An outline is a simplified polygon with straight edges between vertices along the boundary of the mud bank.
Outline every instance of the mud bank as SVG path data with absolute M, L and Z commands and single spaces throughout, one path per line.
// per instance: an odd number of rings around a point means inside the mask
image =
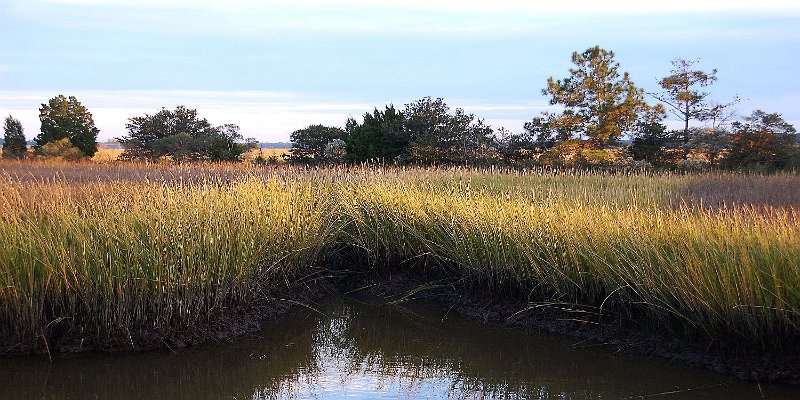
M 646 321 L 628 321 L 611 318 L 599 322 L 591 313 L 578 307 L 550 302 L 535 302 L 517 294 L 489 293 L 474 287 L 467 287 L 451 280 L 443 279 L 434 280 L 424 279 L 425 273 L 394 273 L 375 278 L 351 280 L 349 284 L 338 286 L 349 295 L 364 294 L 371 298 L 382 298 L 389 302 L 422 301 L 431 302 L 468 318 L 490 324 L 502 325 L 529 332 L 534 331 L 574 339 L 573 348 L 585 348 L 599 346 L 633 355 L 659 359 L 668 364 L 681 364 L 704 369 L 748 381 L 800 385 L 800 354 L 748 354 L 744 352 L 737 352 L 735 346 L 714 344 L 698 345 L 690 340 L 666 336 L 646 327 Z
M 206 342 L 227 340 L 259 330 L 263 326 L 288 313 L 295 308 L 313 303 L 336 292 L 329 280 L 319 279 L 313 281 L 299 283 L 265 295 L 252 302 L 245 304 L 234 305 L 218 310 L 207 317 L 204 323 L 178 327 L 171 331 L 162 331 L 150 329 L 123 329 L 100 335 L 82 331 L 82 329 L 70 326 L 68 319 L 60 319 L 48 326 L 46 331 L 34 341 L 20 341 L 13 337 L 0 341 L 0 356 L 20 356 L 41 354 L 72 353 L 92 351 L 106 352 L 145 351 L 164 349 L 176 349 L 200 345 Z

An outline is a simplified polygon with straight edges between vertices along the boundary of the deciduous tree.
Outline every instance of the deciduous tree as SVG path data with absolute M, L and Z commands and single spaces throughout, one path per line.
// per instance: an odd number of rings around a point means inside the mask
M 67 97 L 60 95 L 49 100 L 47 104 L 42 104 L 40 110 L 41 132 L 35 139 L 34 147 L 38 152 L 47 143 L 66 138 L 85 155 L 91 157 L 97 152 L 97 137 L 99 130 L 95 127 L 92 115 L 74 96 Z
M 797 153 L 796 130 L 792 125 L 782 119 L 781 114 L 774 113 L 770 114 L 760 110 L 756 110 L 742 122 L 736 122 L 732 124 L 734 132 L 729 139 L 729 149 L 723 161 L 724 165 L 730 168 L 754 168 L 768 170 L 783 169 L 789 167 L 792 158 Z
M 290 160 L 297 162 L 317 163 L 325 161 L 325 152 L 327 145 L 335 140 L 347 140 L 347 135 L 344 129 L 317 124 L 292 132 L 290 136 L 292 143 L 292 147 L 290 151 Z
M 148 159 L 154 161 L 163 157 L 170 157 L 177 161 L 196 161 L 200 160 L 219 161 L 237 161 L 251 147 L 243 142 L 242 136 L 238 133 L 239 127 L 233 124 L 214 126 L 204 118 L 199 118 L 196 110 L 180 105 L 174 110 L 162 109 L 155 114 L 129 118 L 126 125 L 127 135 L 116 139 L 126 148 L 121 158 L 130 159 Z
M 442 98 L 433 99 L 429 97 L 425 97 L 417 101 L 406 105 L 403 114 L 405 118 L 405 129 L 408 134 L 412 152 L 412 156 L 417 162 L 428 163 L 465 164 L 481 158 L 481 152 L 492 140 L 493 131 L 481 118 L 476 118 L 474 114 L 467 114 L 463 109 L 457 108 L 451 115 L 449 107 Z

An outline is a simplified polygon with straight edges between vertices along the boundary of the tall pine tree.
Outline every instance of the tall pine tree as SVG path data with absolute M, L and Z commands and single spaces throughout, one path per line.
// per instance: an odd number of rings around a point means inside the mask
M 614 59 L 614 52 L 595 46 L 581 53 L 573 52 L 572 59 L 575 68 L 569 70 L 570 76 L 560 80 L 549 77 L 546 88 L 542 90 L 542 94 L 551 96 L 550 104 L 563 106 L 565 110 L 559 115 L 546 115 L 546 127 L 561 132 L 577 133 L 587 136 L 594 146 L 601 148 L 617 139 L 622 135 L 633 130 L 644 115 L 651 109 L 644 100 L 644 91 L 636 87 L 627 72 L 620 73 L 619 64 Z M 662 106 L 657 106 L 657 114 L 663 114 Z
M 25 156 L 27 150 L 26 141 L 21 123 L 16 119 L 9 115 L 5 120 L 4 129 L 3 158 L 13 158 L 17 159 L 22 158 Z

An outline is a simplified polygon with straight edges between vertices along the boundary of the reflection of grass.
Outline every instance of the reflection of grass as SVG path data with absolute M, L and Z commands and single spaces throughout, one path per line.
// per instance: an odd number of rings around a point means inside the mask
M 373 307 L 353 305 L 355 317 L 348 318 L 344 335 L 352 346 L 348 371 L 354 375 L 377 372 L 380 376 L 404 378 L 412 382 L 420 382 L 424 379 L 451 381 L 448 396 L 462 398 L 537 398 L 542 389 L 571 398 L 613 396 L 621 393 L 602 393 L 613 388 L 603 387 L 599 382 L 613 382 L 620 379 L 620 371 L 628 380 L 633 371 L 624 371 L 630 364 L 605 357 L 598 357 L 563 349 L 565 344 L 544 336 L 531 340 L 526 336 L 500 328 L 480 326 L 478 322 L 466 321 L 452 315 L 417 307 Z M 619 392 L 631 395 L 642 389 L 633 384 L 629 389 Z M 643 375 L 645 371 L 635 371 Z
M 214 165 L 192 166 L 70 166 L 54 181 L 54 165 L 4 163 L 11 176 L 0 180 L 0 311 L 3 333 L 31 340 L 64 323 L 97 337 L 144 326 L 162 332 L 201 324 L 229 307 L 246 303 L 269 292 L 279 279 L 301 276 L 339 246 L 349 247 L 375 266 L 411 259 L 444 268 L 469 286 L 497 293 L 531 293 L 532 300 L 590 307 L 602 323 L 601 315 L 632 317 L 646 325 L 681 336 L 691 333 L 710 341 L 737 341 L 755 348 L 789 351 L 800 335 L 800 230 L 796 205 L 714 208 L 701 207 L 693 185 L 703 181 L 691 176 L 659 175 L 550 174 L 498 175 L 456 170 L 406 170 L 261 168 Z M 797 176 L 784 176 L 787 182 L 799 183 Z
M 256 336 L 210 344 L 201 348 L 179 350 L 173 353 L 160 352 L 111 355 L 84 354 L 55 357 L 51 363 L 47 358 L 0 360 L 0 398 L 6 399 L 234 399 L 277 398 L 278 394 L 293 391 L 294 378 L 302 374 L 315 375 L 317 365 L 313 339 L 315 324 L 311 318 L 274 321 L 270 328 L 259 331 Z

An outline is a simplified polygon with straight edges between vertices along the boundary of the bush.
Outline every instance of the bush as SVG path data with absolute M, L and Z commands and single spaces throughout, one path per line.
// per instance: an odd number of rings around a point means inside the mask
M 38 151 L 37 154 L 47 159 L 77 161 L 87 156 L 82 151 L 72 144 L 69 138 L 63 138 L 61 139 L 43 144 Z

